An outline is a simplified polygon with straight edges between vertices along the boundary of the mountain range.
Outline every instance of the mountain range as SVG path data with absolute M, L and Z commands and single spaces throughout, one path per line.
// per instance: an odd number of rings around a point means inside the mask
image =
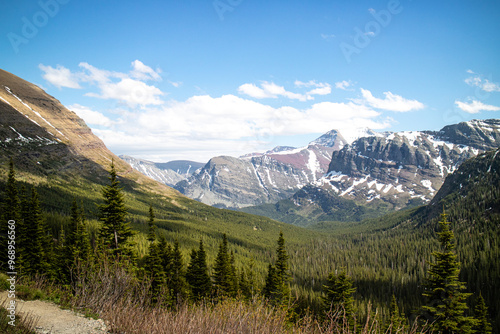
M 340 130 L 332 130 L 301 148 L 279 146 L 264 153 L 253 153 L 238 157 L 221 156 L 212 158 L 206 165 L 189 175 L 176 175 L 168 180 L 181 180 L 176 183 L 166 182 L 161 170 L 150 168 L 145 171 L 145 166 L 155 166 L 152 162 L 134 163 L 129 160 L 132 166 L 157 180 L 173 186 L 187 196 L 212 206 L 236 209 L 302 225 L 315 220 L 359 220 L 379 215 L 383 213 L 428 203 L 440 188 L 447 175 L 453 173 L 463 161 L 500 146 L 500 119 L 474 120 L 446 126 L 439 131 L 410 131 L 377 133 L 368 129 L 361 131 L 349 142 L 343 137 Z M 165 174 L 173 171 L 163 169 Z

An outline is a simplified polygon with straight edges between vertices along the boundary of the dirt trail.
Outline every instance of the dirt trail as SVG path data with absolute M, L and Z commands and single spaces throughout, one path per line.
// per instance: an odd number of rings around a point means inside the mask
M 36 319 L 35 324 L 36 332 L 42 334 L 102 334 L 107 333 L 106 327 L 102 319 L 96 320 L 88 318 L 69 310 L 60 309 L 56 304 L 49 302 L 37 300 L 35 301 L 24 301 L 16 299 L 17 305 L 17 309 L 16 313 L 22 317 L 32 316 Z M 4 291 L 0 293 L 0 303 L 2 304 L 9 301 L 7 293 L 8 292 Z

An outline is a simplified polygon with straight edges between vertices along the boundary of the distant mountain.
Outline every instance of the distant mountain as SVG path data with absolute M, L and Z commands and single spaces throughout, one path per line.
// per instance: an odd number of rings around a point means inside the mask
M 348 221 L 353 219 L 358 220 L 391 211 L 428 203 L 434 197 L 448 175 L 452 173 L 465 161 L 483 152 L 500 146 L 500 119 L 483 120 L 474 120 L 444 127 L 441 131 L 419 131 L 378 134 L 374 136 L 360 138 L 338 151 L 333 152 L 327 174 L 306 188 L 300 190 L 288 199 L 273 206 L 265 206 L 244 209 L 245 212 L 265 215 L 283 221 L 294 221 L 302 225 L 308 224 L 318 220 L 335 220 Z M 279 207 L 288 207 L 285 213 Z M 286 217 L 292 212 L 295 218 Z
M 202 163 L 192 161 L 182 160 L 171 161 L 166 163 L 156 163 L 151 161 L 140 159 L 125 155 L 118 156 L 132 166 L 131 167 L 145 175 L 155 180 L 163 183 L 169 186 L 173 186 L 177 183 L 190 177 L 195 171 L 204 166 L 204 164 Z
M 220 207 L 237 208 L 265 203 L 275 202 L 293 195 L 297 190 L 320 179 L 326 172 L 331 159 L 332 152 L 340 149 L 348 144 L 338 131 L 332 130 L 312 142 L 307 147 L 297 148 L 280 146 L 265 153 L 254 153 L 238 158 L 222 156 L 213 158 L 200 170 L 188 179 L 177 183 L 175 188 L 191 198 L 196 199 L 204 203 Z

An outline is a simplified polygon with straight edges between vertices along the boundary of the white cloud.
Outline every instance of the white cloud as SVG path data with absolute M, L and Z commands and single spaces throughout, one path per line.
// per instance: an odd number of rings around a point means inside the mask
M 98 125 L 108 127 L 115 123 L 103 114 L 99 112 L 91 110 L 90 108 L 78 104 L 74 104 L 66 107 L 73 111 L 80 117 L 88 124 L 93 125 Z
M 500 107 L 495 106 L 491 105 L 487 105 L 479 101 L 475 100 L 474 100 L 469 103 L 459 101 L 455 101 L 455 103 L 459 109 L 460 109 L 468 113 L 475 114 L 479 113 L 481 111 L 500 111 Z
M 133 69 L 130 73 L 130 76 L 133 78 L 144 81 L 148 80 L 161 81 L 161 78 L 159 74 L 162 71 L 158 70 L 154 70 L 150 67 L 144 64 L 140 61 L 136 60 L 132 62 L 132 65 Z
M 286 106 L 278 108 L 233 95 L 225 95 L 218 97 L 204 95 L 192 97 L 184 101 L 171 101 L 159 107 L 144 109 L 140 112 L 127 114 L 125 121 L 111 129 L 95 131 L 113 151 L 120 154 L 125 153 L 157 161 L 164 161 L 174 159 L 190 159 L 205 161 L 214 156 L 223 154 L 237 156 L 251 152 L 269 149 L 276 137 L 326 132 L 335 128 L 342 129 L 342 132 L 349 133 L 360 127 L 368 127 L 374 129 L 382 129 L 390 126 L 390 121 L 379 119 L 381 114 L 368 106 L 357 104 L 353 102 L 343 103 L 323 102 L 314 104 L 307 108 L 301 109 Z
M 321 87 L 313 89 L 307 92 L 306 95 L 310 95 L 308 96 L 315 95 L 327 95 L 331 93 L 331 87 L 329 86 L 325 86 L 327 87 Z
M 164 102 L 158 97 L 164 94 L 163 92 L 155 86 L 150 86 L 143 82 L 129 78 L 125 78 L 116 83 L 111 82 L 100 85 L 101 93 L 102 94 L 88 93 L 84 95 L 94 97 L 105 99 L 115 99 L 126 103 L 131 108 L 138 106 L 144 107 L 148 105 L 159 105 Z
M 496 83 L 491 82 L 487 79 L 482 78 L 482 76 L 473 72 L 474 71 L 468 70 L 467 69 L 467 73 L 475 75 L 470 77 L 464 80 L 468 85 L 478 87 L 484 91 L 487 92 L 500 92 L 500 85 Z
M 383 99 L 375 98 L 369 90 L 361 89 L 362 94 L 364 101 L 374 108 L 385 110 L 400 112 L 405 112 L 422 109 L 425 107 L 424 104 L 416 100 L 409 100 L 402 97 L 391 92 L 384 92 L 385 98 Z
M 153 85 L 146 84 L 145 81 L 161 81 L 160 70 L 154 70 L 137 59 L 131 63 L 132 69 L 129 73 L 116 72 L 100 69 L 83 61 L 78 65 L 82 70 L 78 72 L 71 72 L 69 69 L 59 66 L 55 69 L 49 66 L 39 65 L 40 69 L 46 73 L 42 76 L 47 80 L 58 87 L 81 88 L 81 83 L 87 83 L 92 86 L 97 86 L 99 93 L 89 92 L 84 95 L 104 99 L 114 99 L 123 103 L 132 108 L 139 106 L 143 108 L 149 105 L 159 105 L 164 103 L 160 97 L 165 94 L 158 88 Z
M 260 99 L 265 98 L 274 98 L 278 97 L 271 94 L 271 93 L 267 92 L 263 89 L 258 87 L 254 84 L 247 83 L 242 85 L 238 88 L 238 93 L 243 94 L 256 98 Z
M 351 81 L 342 80 L 344 81 L 336 82 L 335 84 L 335 88 L 343 90 L 348 90 L 346 89 L 353 85 Z
M 73 73 L 68 69 L 63 66 L 59 65 L 55 68 L 41 64 L 39 64 L 39 68 L 45 73 L 41 76 L 50 83 L 59 88 L 64 87 L 78 89 L 80 89 L 79 81 L 80 79 L 78 74 Z
M 263 81 L 259 87 L 254 84 L 248 83 L 241 85 L 238 89 L 238 93 L 247 95 L 251 97 L 260 99 L 267 98 L 277 98 L 280 96 L 286 97 L 293 100 L 305 101 L 314 100 L 313 95 L 326 95 L 331 93 L 331 86 L 327 83 L 318 83 L 315 81 L 304 82 L 297 80 L 294 83 L 296 87 L 302 88 L 305 87 L 317 87 L 304 93 L 295 93 L 287 90 L 283 87 L 271 82 Z

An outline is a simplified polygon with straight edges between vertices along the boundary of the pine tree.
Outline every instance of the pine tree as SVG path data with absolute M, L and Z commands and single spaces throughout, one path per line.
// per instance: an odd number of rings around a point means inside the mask
M 288 267 L 288 256 L 285 247 L 285 240 L 281 231 L 277 242 L 278 244 L 276 251 L 276 262 L 274 266 L 269 265 L 268 271 L 268 275 L 266 279 L 266 285 L 264 289 L 264 296 L 269 299 L 275 304 L 288 304 L 290 300 L 290 289 L 289 285 L 290 275 Z
M 477 321 L 475 328 L 476 333 L 481 334 L 488 334 L 492 332 L 492 327 L 488 319 L 488 310 L 483 297 L 481 293 L 480 293 L 474 310 L 474 314 Z
M 239 286 L 239 290 L 242 296 L 247 300 L 252 298 L 252 290 L 248 279 L 245 271 L 242 267 L 240 271 Z
M 161 298 L 160 294 L 165 283 L 166 279 L 166 274 L 162 262 L 162 252 L 160 246 L 158 242 L 152 242 L 149 246 L 149 251 L 146 257 L 145 266 L 145 272 L 147 276 L 151 279 L 151 288 L 150 292 L 154 303 L 158 302 Z
M 447 215 L 443 213 L 439 222 L 440 228 L 438 235 L 442 250 L 433 252 L 435 263 L 430 263 L 430 267 L 427 274 L 426 289 L 423 294 L 426 298 L 429 304 L 422 308 L 429 313 L 433 322 L 433 330 L 445 334 L 458 332 L 465 333 L 471 333 L 474 322 L 474 318 L 463 315 L 468 308 L 465 301 L 471 294 L 463 292 L 465 289 L 465 283 L 459 281 L 460 263 L 456 260 L 457 256 L 454 252 L 455 247 L 454 240 L 454 235 L 449 226 L 447 219 Z
M 99 218 L 102 223 L 102 226 L 100 230 L 100 235 L 106 247 L 112 250 L 113 254 L 130 255 L 130 249 L 128 249 L 127 241 L 133 234 L 128 222 L 126 220 L 127 210 L 124 201 L 124 196 L 117 180 L 117 175 L 113 161 L 109 175 L 110 184 L 104 187 L 102 191 L 104 202 L 104 204 L 99 205 L 100 215 L 99 213 Z
M 47 234 L 48 230 L 43 218 L 37 191 L 32 187 L 31 199 L 27 208 L 27 216 L 25 219 L 25 223 L 27 226 L 27 232 L 30 237 L 30 247 L 26 247 L 26 259 L 28 271 L 29 274 L 42 273 L 48 273 L 49 271 L 50 258 L 52 253 L 51 250 L 50 238 Z
M 268 271 L 265 282 L 265 285 L 262 292 L 265 298 L 270 301 L 273 302 L 278 298 L 277 294 L 279 290 L 279 280 L 278 276 L 276 272 L 276 268 L 271 264 L 269 264 L 268 267 Z
M 195 301 L 199 301 L 206 297 L 210 294 L 212 284 L 210 278 L 208 274 L 208 268 L 206 260 L 206 253 L 204 249 L 202 240 L 200 239 L 199 247 L 198 250 L 193 250 L 191 254 L 191 260 L 187 272 L 186 277 L 187 281 L 190 286 L 192 296 Z
M 172 249 L 170 244 L 168 244 L 164 235 L 161 235 L 159 241 L 159 250 L 162 261 L 162 265 L 165 273 L 166 273 L 167 277 L 167 284 L 169 284 L 171 276 L 172 258 Z
M 169 288 L 171 292 L 171 295 L 174 307 L 178 305 L 181 301 L 184 296 L 185 290 L 185 278 L 183 261 L 181 252 L 180 252 L 178 240 L 175 240 L 174 245 L 172 252 L 170 273 L 171 275 Z
M 153 210 L 152 206 L 150 204 L 149 211 L 148 230 L 148 234 L 147 238 L 150 242 L 154 242 L 156 239 L 156 227 L 154 223 L 155 216 Z
M 346 273 L 344 269 L 339 275 L 334 274 L 333 272 L 329 274 L 327 284 L 323 288 L 325 295 L 323 298 L 325 312 L 334 311 L 343 311 L 351 328 L 354 324 L 354 299 L 352 295 L 356 289 L 352 287 L 353 283 L 351 278 Z
M 23 222 L 21 218 L 21 210 L 13 161 L 11 159 L 9 163 L 9 170 L 2 208 L 2 215 L 0 215 L 1 222 L 0 225 L 0 267 L 3 272 L 18 271 L 22 258 L 24 242 L 23 227 Z M 8 266 L 8 246 L 9 242 L 12 243 L 8 237 L 9 226 L 8 222 L 12 220 L 16 223 L 11 225 L 15 226 L 14 232 L 15 238 L 16 257 L 15 261 L 12 265 L 12 267 Z
M 227 238 L 226 234 L 223 234 L 223 239 L 219 246 L 218 254 L 217 254 L 214 267 L 214 277 L 213 275 L 215 293 L 219 296 L 228 296 L 232 294 L 233 290 L 233 284 L 234 282 L 232 276 L 231 262 L 228 250 L 228 245 Z

